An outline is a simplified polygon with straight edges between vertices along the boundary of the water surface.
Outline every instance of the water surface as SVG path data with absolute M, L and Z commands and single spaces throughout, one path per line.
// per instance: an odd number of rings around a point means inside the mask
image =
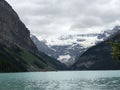
M 0 74 L 0 90 L 120 90 L 120 71 L 68 71 L 64 72 L 40 72 L 22 73 L 6 73 Z

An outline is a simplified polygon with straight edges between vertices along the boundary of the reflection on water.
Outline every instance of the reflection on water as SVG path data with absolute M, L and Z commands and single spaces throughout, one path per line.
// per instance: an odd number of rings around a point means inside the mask
M 28 73 L 22 73 L 0 74 L 0 90 L 120 90 L 120 71 L 83 71 L 79 72 L 50 72 Z

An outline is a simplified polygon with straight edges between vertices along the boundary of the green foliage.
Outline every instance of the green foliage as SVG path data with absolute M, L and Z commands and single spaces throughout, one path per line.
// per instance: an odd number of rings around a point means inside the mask
M 119 60 L 120 60 L 120 44 L 118 43 L 114 43 L 112 47 L 112 52 L 113 50 L 112 54 L 114 59 Z
M 40 59 L 33 54 L 28 51 L 21 48 L 17 46 L 10 47 L 6 47 L 6 46 L 0 44 L 0 72 L 21 72 L 19 71 L 23 72 L 26 71 L 32 67 L 38 68 L 41 69 L 47 68 L 47 65 Z
M 112 57 L 116 60 L 120 60 L 120 44 L 118 42 L 114 42 L 110 41 L 108 42 L 112 47 Z
M 24 60 L 27 64 L 28 62 L 28 67 L 32 65 L 35 65 L 40 68 L 44 69 L 46 66 L 47 65 L 43 62 L 41 61 L 43 60 L 41 60 L 34 55 L 29 52 L 28 52 L 24 50 L 21 52 L 21 56 L 20 56 L 22 60 Z M 37 64 L 36 65 L 36 63 L 37 63 Z
M 14 53 L 12 56 L 12 52 L 8 50 L 10 49 L 4 46 L 5 45 L 0 44 L 0 72 L 14 72 L 23 71 L 27 71 L 27 70 L 24 64 L 22 63 L 19 62 L 21 61 L 17 61 L 19 60 L 15 58 Z M 9 52 L 8 53 L 8 51 L 9 51 Z
M 67 67 L 65 67 L 65 66 L 58 61 L 48 56 L 43 53 L 34 53 L 27 50 L 16 45 L 7 46 L 0 43 L 0 72 L 23 72 L 30 71 L 43 70 L 41 69 L 48 70 L 61 70 Z

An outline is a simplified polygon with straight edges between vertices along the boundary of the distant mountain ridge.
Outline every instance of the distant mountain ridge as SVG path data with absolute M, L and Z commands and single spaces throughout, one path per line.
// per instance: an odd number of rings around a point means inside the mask
M 118 43 L 120 39 L 119 37 L 120 35 L 120 26 L 117 26 L 113 28 L 113 31 L 117 31 L 109 37 L 109 38 L 102 42 L 98 44 L 97 45 L 90 48 L 85 52 L 78 58 L 76 63 L 71 67 L 71 69 L 76 70 L 119 70 L 120 68 L 120 61 L 116 60 L 115 61 L 112 57 L 112 53 L 111 55 L 112 51 L 112 47 L 108 44 L 109 40 L 115 42 L 117 41 Z
M 69 66 L 70 66 L 74 63 L 75 63 L 77 58 L 81 55 L 89 48 L 107 39 L 112 35 L 118 32 L 118 29 L 113 29 L 111 30 L 107 30 L 100 33 L 83 34 L 71 35 L 67 35 L 65 36 L 63 35 L 57 38 L 59 39 L 55 41 L 56 40 L 52 40 L 50 41 L 58 42 L 59 43 L 50 45 L 49 44 L 48 42 L 47 44 L 47 40 L 45 40 L 41 41 L 37 39 L 38 38 L 33 35 L 31 35 L 31 38 L 36 45 L 38 49 L 39 50 L 45 53 L 50 56 L 55 58 L 63 63 L 64 63 Z M 61 45 L 62 44 L 57 44 L 60 43 L 64 43 Z M 118 28 L 117 25 L 116 27 Z

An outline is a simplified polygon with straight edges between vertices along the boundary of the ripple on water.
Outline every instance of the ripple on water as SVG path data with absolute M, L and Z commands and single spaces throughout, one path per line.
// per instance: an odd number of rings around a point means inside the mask
M 72 78 L 72 76 L 68 77 L 70 75 L 65 75 L 68 76 L 63 78 L 65 79 L 60 79 L 58 78 L 64 74 L 62 72 L 62 74 L 58 76 L 58 74 L 56 71 L 57 75 L 55 75 L 55 73 L 50 75 L 54 75 L 53 76 L 49 76 L 49 78 L 45 76 L 44 78 L 44 73 L 41 74 L 41 73 L 36 74 L 35 72 L 35 75 L 32 73 L 32 75 L 30 74 L 15 74 L 9 75 L 3 74 L 5 75 L 0 75 L 0 90 L 120 90 L 120 73 L 119 76 L 113 77 L 112 76 L 108 77 L 107 76 L 105 77 L 100 77 L 102 76 L 96 77 L 91 77 L 91 76 L 88 78 L 83 78 L 83 75 L 81 79 L 79 76 L 78 78 L 76 73 L 76 75 L 74 74 Z M 70 73 L 74 73 L 76 72 L 72 72 Z M 32 76 L 35 76 L 35 79 L 34 77 Z M 38 78 L 37 76 L 38 74 Z M 31 77 L 33 77 L 33 78 L 31 78 Z M 79 74 L 80 76 L 80 73 Z M 54 77 L 56 78 L 53 78 Z

